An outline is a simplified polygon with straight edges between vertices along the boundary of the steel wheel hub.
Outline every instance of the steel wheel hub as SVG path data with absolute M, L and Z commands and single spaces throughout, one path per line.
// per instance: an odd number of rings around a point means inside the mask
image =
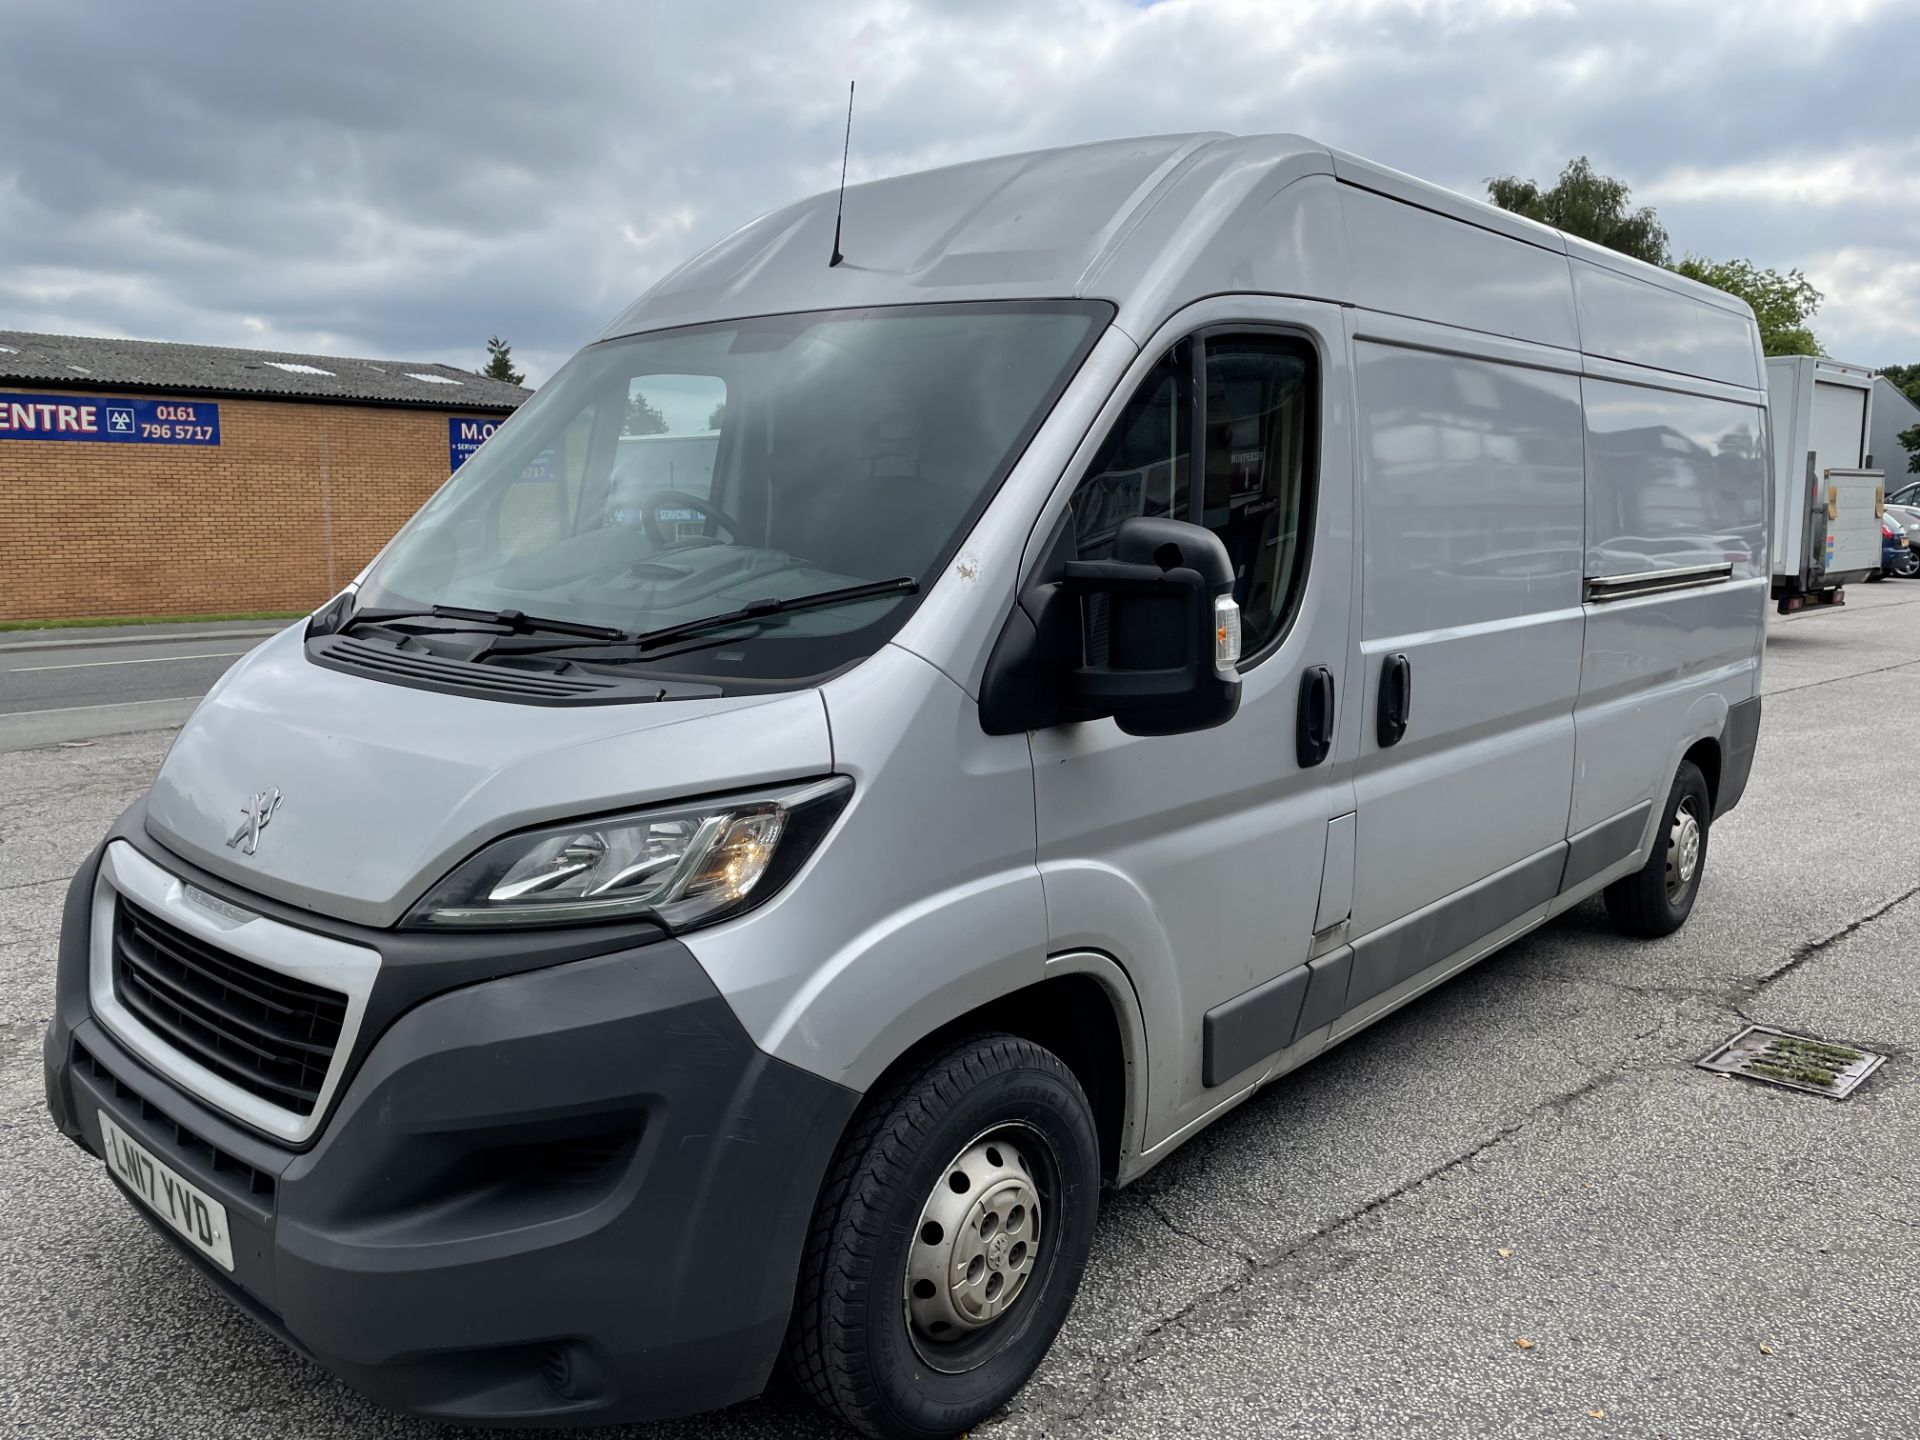
M 973 1142 L 943 1171 L 920 1217 L 907 1264 L 905 1299 L 910 1324 L 917 1338 L 937 1344 L 962 1340 L 994 1323 L 1014 1305 L 1033 1273 L 1043 1224 L 1039 1193 L 1024 1153 L 1000 1135 Z
M 1691 801 L 1683 803 L 1676 815 L 1669 837 L 1666 866 L 1667 890 L 1670 898 L 1677 898 L 1692 883 L 1698 868 L 1701 846 L 1701 829 Z

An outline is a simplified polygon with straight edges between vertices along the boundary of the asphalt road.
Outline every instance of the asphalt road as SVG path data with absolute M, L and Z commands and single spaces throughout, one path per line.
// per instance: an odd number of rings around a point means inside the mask
M 276 627 L 252 622 L 234 625 L 19 632 L 0 633 L 0 752 L 182 724 L 200 698 L 232 663 Z
M 1899 784 L 1920 698 L 1920 585 L 1861 588 L 1848 609 L 1776 622 L 1767 662 L 1767 714 L 1745 803 L 1713 831 L 1705 886 L 1689 926 L 1666 941 L 1638 944 L 1611 935 L 1596 904 L 1563 917 L 1270 1088 L 1104 1207 L 1092 1266 L 1067 1332 L 1012 1411 L 982 1429 L 999 1440 L 1052 1436 L 1821 1437 L 1920 1435 L 1920 985 L 1920 834 Z M 287 1351 L 222 1302 L 134 1215 L 93 1162 L 43 1121 L 39 1054 L 63 878 L 150 775 L 169 737 L 163 732 L 0 756 L 0 1365 L 0 1434 L 42 1437 L 397 1437 L 444 1440 L 460 1433 L 386 1415 Z M 1892 1060 L 1844 1104 L 1702 1073 L 1692 1063 L 1751 1019 L 1890 1051 Z M 795 1399 L 780 1394 L 715 1416 L 622 1433 L 631 1440 L 736 1440 L 837 1435 Z

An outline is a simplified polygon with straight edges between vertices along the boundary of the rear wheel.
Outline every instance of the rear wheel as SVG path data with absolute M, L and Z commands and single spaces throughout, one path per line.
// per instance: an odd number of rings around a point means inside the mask
M 987 1035 L 959 1043 L 869 1099 L 829 1171 L 804 1252 L 786 1360 L 810 1396 L 863 1433 L 886 1440 L 933 1440 L 968 1429 L 1009 1402 L 1044 1357 L 1071 1306 L 1091 1243 L 1101 1171 L 1091 1106 L 1072 1072 L 1050 1051 L 1011 1035 Z
M 1912 578 L 1920 573 L 1920 549 L 1909 547 L 1898 552 L 1892 567 L 1892 573 L 1899 578 Z
M 1700 770 L 1690 762 L 1683 762 L 1674 780 L 1651 855 L 1641 870 L 1610 885 L 1604 893 L 1607 910 L 1616 927 L 1630 935 L 1652 938 L 1674 933 L 1686 921 L 1695 901 L 1706 862 L 1708 834 L 1711 817 L 1708 787 Z

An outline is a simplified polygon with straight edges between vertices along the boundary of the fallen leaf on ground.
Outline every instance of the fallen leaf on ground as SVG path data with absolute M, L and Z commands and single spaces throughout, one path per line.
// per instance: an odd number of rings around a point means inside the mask
M 1606 1418 L 1606 1412 L 1602 1409 L 1591 1409 L 1587 1412 L 1590 1418 L 1601 1419 Z
M 1496 1251 L 1500 1258 L 1510 1258 L 1514 1252 L 1508 1248 L 1500 1248 Z
M 1524 1337 L 1518 1337 L 1514 1342 L 1517 1347 L 1523 1350 L 1529 1350 L 1534 1348 L 1534 1343 L 1531 1339 Z
M 1773 1348 L 1763 1343 L 1759 1345 L 1759 1352 L 1764 1355 L 1771 1355 L 1774 1353 Z

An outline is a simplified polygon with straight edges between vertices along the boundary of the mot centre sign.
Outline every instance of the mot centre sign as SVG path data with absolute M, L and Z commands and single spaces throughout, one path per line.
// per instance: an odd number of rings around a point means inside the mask
M 506 417 L 475 418 L 471 417 L 451 417 L 448 422 L 449 432 L 449 472 L 456 471 L 494 434 Z M 522 469 L 521 480 L 528 482 L 555 480 L 559 473 L 553 464 L 553 451 L 551 447 L 541 452 Z
M 458 470 L 496 430 L 501 422 L 500 418 L 451 417 L 449 421 L 449 471 Z
M 67 441 L 137 444 L 219 446 L 220 439 L 218 404 L 206 401 L 169 401 L 24 394 L 0 392 L 0 440 Z

